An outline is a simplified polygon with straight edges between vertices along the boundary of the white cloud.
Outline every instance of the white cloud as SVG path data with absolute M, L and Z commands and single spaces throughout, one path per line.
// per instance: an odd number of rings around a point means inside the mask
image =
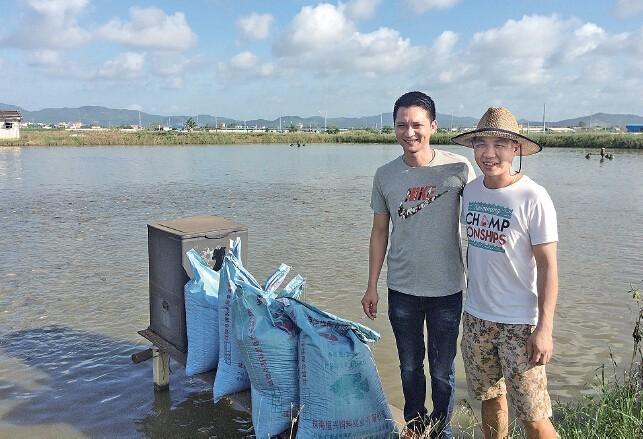
M 184 79 L 181 77 L 174 77 L 170 78 L 167 78 L 161 82 L 161 88 L 167 89 L 174 90 L 182 89 L 184 86 Z
M 95 76 L 100 79 L 119 80 L 125 80 L 136 79 L 142 75 L 145 65 L 145 54 L 133 52 L 125 52 L 117 57 L 107 61 L 98 70 Z
M 501 83 L 522 84 L 535 84 L 543 82 L 549 78 L 549 71 L 546 65 L 560 49 L 565 40 L 569 25 L 555 16 L 550 17 L 536 16 L 526 16 L 519 20 L 509 20 L 500 27 L 475 33 L 467 50 L 466 59 L 476 65 L 478 74 L 482 73 L 482 77 Z
M 436 58 L 440 58 L 448 57 L 452 52 L 459 38 L 458 34 L 452 31 L 443 31 L 436 39 L 432 46 L 432 53 Z
M 88 4 L 89 0 L 27 0 L 27 2 L 34 11 L 46 16 L 57 16 L 61 18 L 70 13 L 75 14 L 82 12 Z
M 28 59 L 28 64 L 35 66 L 48 67 L 55 67 L 59 66 L 62 62 L 61 52 L 53 50 L 39 50 L 30 52 Z
M 271 14 L 260 14 L 255 13 L 237 20 L 236 25 L 239 30 L 241 38 L 245 40 L 261 40 L 269 37 L 272 24 L 273 24 L 274 18 Z
M 614 7 L 613 12 L 617 17 L 622 18 L 627 18 L 635 16 L 643 12 L 643 1 L 639 0 L 618 0 Z
M 259 59 L 253 52 L 245 51 L 237 54 L 231 58 L 229 62 L 220 62 L 218 65 L 218 73 L 223 79 L 227 80 L 251 77 L 267 77 L 271 76 L 275 73 L 275 69 L 273 63 L 262 63 Z
M 148 60 L 152 66 L 154 72 L 160 76 L 166 77 L 168 76 L 181 77 L 187 74 L 193 73 L 198 70 L 201 69 L 209 63 L 205 57 L 201 56 L 188 57 L 182 54 L 175 52 L 170 52 L 158 51 L 148 54 Z
M 460 36 L 452 31 L 443 31 L 435 40 L 427 52 L 426 58 L 431 72 L 436 72 L 438 81 L 445 84 L 454 82 L 467 75 L 469 71 L 468 66 L 455 57 L 456 52 L 455 48 Z
M 544 16 L 533 15 L 523 17 L 519 20 L 508 20 L 501 26 L 476 33 L 460 57 L 461 62 L 469 66 L 469 72 L 478 79 L 499 85 L 532 86 L 556 82 L 570 75 L 576 76 L 591 64 L 603 59 L 615 59 L 623 55 L 627 40 L 633 38 L 625 34 L 610 34 L 595 24 L 574 19 L 562 19 L 556 15 Z
M 567 50 L 565 50 L 564 57 L 568 62 L 578 57 L 584 56 L 594 51 L 607 40 L 607 33 L 600 27 L 592 23 L 587 23 L 573 31 L 573 35 L 567 41 Z
M 457 42 L 457 35 L 449 31 L 443 32 L 427 50 L 426 63 L 422 64 L 427 76 L 418 83 L 418 88 L 430 89 L 440 101 L 468 103 L 464 114 L 479 115 L 491 104 L 498 103 L 523 112 L 536 112 L 547 101 L 548 110 L 569 116 L 595 111 L 622 112 L 624 108 L 640 108 L 640 99 L 625 90 L 640 90 L 643 86 L 643 64 L 640 60 L 643 53 L 643 27 L 639 32 L 611 33 L 596 24 L 575 19 L 564 19 L 558 16 L 542 16 L 534 15 L 508 21 L 497 27 L 480 30 L 467 41 Z
M 355 32 L 355 26 L 344 14 L 342 8 L 327 3 L 323 3 L 316 6 L 305 6 L 293 19 L 287 31 L 282 37 L 280 43 L 276 48 L 277 54 L 294 55 L 303 51 L 317 50 L 341 47 L 342 43 Z
M 23 3 L 26 8 L 18 23 L 17 30 L 5 36 L 0 36 L 0 47 L 12 47 L 24 49 L 66 49 L 78 47 L 88 42 L 91 37 L 90 33 L 79 25 L 78 20 L 79 16 L 83 14 L 88 4 L 88 0 L 28 0 Z
M 345 5 L 345 9 L 346 15 L 352 19 L 356 20 L 369 19 L 373 17 L 375 11 L 381 0 L 351 0 Z
M 495 28 L 475 33 L 472 39 L 471 50 L 483 56 L 492 57 L 499 54 L 506 57 L 525 58 L 535 56 L 542 57 L 550 55 L 558 48 L 563 40 L 563 29 L 564 23 L 556 16 L 547 17 L 534 15 L 535 16 L 525 16 L 519 20 L 510 19 L 499 28 Z M 493 58 L 487 60 L 492 62 Z
M 461 0 L 404 0 L 408 8 L 414 12 L 421 14 L 433 9 L 448 9 L 456 5 Z
M 246 51 L 238 54 L 233 57 L 230 62 L 230 66 L 236 69 L 248 69 L 253 67 L 257 65 L 259 59 L 253 53 Z
M 387 28 L 382 28 L 370 33 L 355 33 L 349 42 L 347 54 L 343 61 L 354 68 L 357 71 L 364 71 L 371 74 L 375 74 L 379 72 L 391 72 L 397 70 L 408 63 L 413 61 L 414 56 L 419 55 L 419 49 L 412 49 L 409 40 L 403 39 L 400 35 L 398 31 Z
M 643 55 L 643 26 L 642 26 L 638 33 L 632 35 L 629 39 L 629 45 L 630 50 L 635 51 L 640 55 Z M 639 60 L 643 57 L 643 56 L 639 56 Z
M 418 48 L 412 47 L 409 40 L 402 37 L 397 30 L 383 27 L 369 33 L 362 33 L 357 30 L 355 24 L 346 14 L 346 8 L 342 5 L 336 6 L 324 3 L 316 6 L 306 6 L 296 15 L 273 49 L 278 58 L 281 67 L 298 71 L 309 70 L 325 74 L 349 72 L 370 77 L 403 69 L 408 64 L 418 60 L 421 56 Z
M 38 70 L 38 75 L 44 78 L 43 80 L 54 78 L 61 79 L 67 81 L 85 81 L 91 78 L 95 69 L 93 69 L 85 64 L 65 57 L 65 52 L 56 50 L 46 49 L 40 50 L 32 50 L 27 53 L 26 62 L 27 66 Z
M 143 107 L 139 104 L 133 103 L 127 106 L 128 111 L 129 110 L 139 111 L 143 111 Z
M 129 9 L 129 21 L 124 22 L 118 18 L 114 18 L 98 30 L 97 35 L 102 38 L 120 43 L 130 47 L 174 51 L 179 51 L 187 49 L 196 45 L 197 37 L 188 24 L 184 14 L 179 11 L 169 16 L 161 9 L 154 7 L 143 8 L 134 6 Z

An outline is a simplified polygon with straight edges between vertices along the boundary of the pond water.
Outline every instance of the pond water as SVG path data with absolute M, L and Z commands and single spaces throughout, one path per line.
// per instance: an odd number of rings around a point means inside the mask
M 373 323 L 363 317 L 360 302 L 367 280 L 368 241 L 372 215 L 369 206 L 372 177 L 377 167 L 402 153 L 399 145 L 309 145 L 301 149 L 282 145 L 241 145 L 233 146 L 32 148 L 0 148 L 0 344 L 0 436 L 47 437 L 148 437 L 171 436 L 228 437 L 251 432 L 250 417 L 233 409 L 224 401 L 214 406 L 207 384 L 185 377 L 181 367 L 173 363 L 170 393 L 153 394 L 150 362 L 134 365 L 128 357 L 147 345 L 136 333 L 149 325 L 146 223 L 197 215 L 219 215 L 249 226 L 249 270 L 262 279 L 282 261 L 307 278 L 307 300 L 331 312 L 367 324 L 383 334 L 373 351 L 390 402 L 401 408 L 402 402 L 397 355 L 386 312 L 385 283 L 382 275 L 380 317 Z M 563 400 L 580 396 L 592 381 L 599 366 L 610 363 L 610 352 L 619 365 L 629 360 L 634 315 L 627 289 L 643 280 L 643 187 L 639 182 L 643 167 L 643 152 L 617 150 L 613 161 L 585 160 L 583 149 L 550 149 L 523 161 L 524 172 L 548 189 L 558 210 L 560 291 L 555 330 L 555 355 L 548 369 L 551 395 Z M 457 370 L 458 400 L 467 398 L 462 364 L 458 357 Z M 442 148 L 473 158 L 470 150 L 448 145 Z

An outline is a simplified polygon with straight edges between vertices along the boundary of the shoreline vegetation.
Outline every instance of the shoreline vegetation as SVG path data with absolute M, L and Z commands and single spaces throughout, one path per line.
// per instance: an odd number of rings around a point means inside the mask
M 0 139 L 0 147 L 5 146 L 125 146 L 129 145 L 146 146 L 169 145 L 212 145 L 235 144 L 289 144 L 300 145 L 320 143 L 381 144 L 396 144 L 394 132 L 381 133 L 376 130 L 364 130 L 313 132 L 298 131 L 292 132 L 234 132 L 221 130 L 215 131 L 195 131 L 183 132 L 173 131 L 167 132 L 150 130 L 124 131 L 116 129 L 102 130 L 58 130 L 23 129 L 19 140 Z M 643 134 L 588 132 L 574 133 L 529 133 L 528 136 L 546 148 L 567 148 L 598 149 L 602 147 L 614 149 L 643 149 Z M 437 145 L 449 145 L 456 132 L 440 131 L 432 136 L 431 143 Z
M 596 380 L 589 390 L 590 392 L 578 400 L 563 402 L 553 400 L 553 414 L 552 421 L 561 439 L 643 438 L 643 298 L 640 287 L 632 286 L 627 293 L 635 302 L 632 357 L 623 364 L 619 365 L 611 358 L 611 371 L 604 365 L 597 369 Z M 459 418 L 463 419 L 463 423 L 454 422 L 454 426 L 459 432 L 461 437 L 472 438 L 477 437 L 476 432 L 480 430 L 480 422 L 472 408 L 465 402 L 458 407 Z M 515 420 L 510 427 L 510 438 L 526 438 L 522 426 Z M 429 439 L 428 434 L 422 439 Z

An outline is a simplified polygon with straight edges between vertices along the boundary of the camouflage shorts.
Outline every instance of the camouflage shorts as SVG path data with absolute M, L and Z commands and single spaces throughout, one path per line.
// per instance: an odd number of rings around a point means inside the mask
M 475 399 L 486 400 L 507 394 L 510 403 L 519 419 L 529 421 L 551 417 L 552 413 L 551 403 L 547 388 L 545 366 L 531 366 L 528 361 L 526 346 L 527 340 L 535 326 L 526 324 L 509 324 L 497 323 L 477 318 L 465 312 L 463 319 L 463 332 L 461 347 L 469 393 Z

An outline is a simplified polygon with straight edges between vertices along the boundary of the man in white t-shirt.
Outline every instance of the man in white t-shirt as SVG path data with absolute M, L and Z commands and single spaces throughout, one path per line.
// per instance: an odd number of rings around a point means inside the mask
M 482 421 L 485 438 L 505 438 L 508 434 L 507 394 L 517 417 L 523 422 L 528 438 L 556 438 L 556 432 L 550 420 L 552 413 L 544 365 L 550 360 L 553 350 L 552 333 L 558 286 L 557 261 L 556 253 L 558 237 L 555 209 L 547 191 L 525 175 L 512 170 L 513 158 L 538 153 L 542 149 L 538 144 L 521 135 L 515 118 L 506 108 L 489 108 L 480 120 L 476 130 L 454 137 L 454 142 L 474 149 L 475 160 L 483 174 L 466 186 L 463 193 L 461 219 L 467 233 L 468 286 L 463 321 L 462 353 L 471 397 L 482 400 Z

